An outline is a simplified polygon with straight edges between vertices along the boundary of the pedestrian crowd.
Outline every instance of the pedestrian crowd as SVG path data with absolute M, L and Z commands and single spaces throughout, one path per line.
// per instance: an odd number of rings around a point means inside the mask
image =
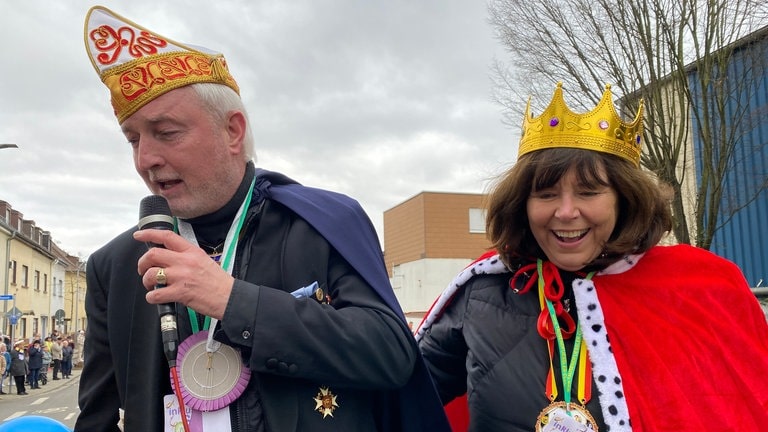
M 62 336 L 58 331 L 54 331 L 51 335 L 41 339 L 39 334 L 27 339 L 17 339 L 12 345 L 10 337 L 4 336 L 0 337 L 0 370 L 2 374 L 0 378 L 0 395 L 12 393 L 11 386 L 15 385 L 17 395 L 28 395 L 27 389 L 36 390 L 47 384 L 49 380 L 71 379 L 77 336 L 73 335 Z M 80 346 L 77 352 L 83 352 Z M 53 374 L 49 378 L 49 371 Z

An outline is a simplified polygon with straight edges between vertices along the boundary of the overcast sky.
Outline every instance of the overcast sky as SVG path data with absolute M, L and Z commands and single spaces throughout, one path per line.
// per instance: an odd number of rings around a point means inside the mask
M 185 1 L 183 10 L 168 3 L 142 0 L 89 2 L 69 0 L 53 2 L 3 2 L 0 18 L 0 142 L 18 143 L 19 149 L 0 149 L 0 197 L 45 231 L 68 253 L 84 257 L 138 221 L 138 202 L 149 193 L 133 169 L 130 146 L 124 140 L 110 106 L 108 94 L 85 54 L 83 24 L 87 9 L 98 3 L 168 38 L 223 52 L 238 84 L 254 128 L 258 166 L 281 172 L 304 184 L 345 193 L 359 200 L 383 238 L 383 212 L 423 191 L 483 193 L 491 177 L 500 173 L 515 158 L 519 132 L 501 124 L 501 108 L 491 100 L 490 67 L 495 57 L 503 60 L 503 48 L 493 37 L 484 0 L 251 0 Z

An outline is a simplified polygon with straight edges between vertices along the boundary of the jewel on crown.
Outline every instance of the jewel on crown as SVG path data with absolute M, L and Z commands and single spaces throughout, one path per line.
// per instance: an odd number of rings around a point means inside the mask
M 620 118 L 615 109 L 610 84 L 606 84 L 601 100 L 592 111 L 582 114 L 578 114 L 569 109 L 563 98 L 562 82 L 559 82 L 550 103 L 540 116 L 534 118 L 530 111 L 530 99 L 527 104 L 522 126 L 522 134 L 519 145 L 518 157 L 531 152 L 547 148 L 577 148 L 603 152 L 619 156 L 639 167 L 643 126 L 642 118 L 643 112 L 643 101 L 641 100 L 634 120 L 630 123 L 625 122 Z

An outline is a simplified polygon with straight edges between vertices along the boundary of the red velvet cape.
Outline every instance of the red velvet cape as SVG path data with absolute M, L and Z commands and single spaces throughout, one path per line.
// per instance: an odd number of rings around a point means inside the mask
M 634 267 L 622 273 L 609 275 L 595 275 L 594 280 L 616 362 L 622 378 L 633 431 L 747 431 L 768 430 L 768 325 L 764 314 L 738 267 L 702 249 L 681 245 L 670 247 L 656 247 L 647 252 Z

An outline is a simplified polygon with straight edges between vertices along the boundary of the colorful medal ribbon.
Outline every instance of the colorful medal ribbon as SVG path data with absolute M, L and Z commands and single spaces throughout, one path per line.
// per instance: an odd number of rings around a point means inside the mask
M 242 364 L 241 355 L 237 349 L 214 340 L 213 336 L 218 320 L 208 316 L 204 317 L 203 331 L 200 331 L 197 312 L 187 307 L 193 334 L 179 345 L 180 383 L 184 404 L 194 411 L 208 412 L 221 410 L 240 397 L 247 387 L 252 372 Z M 222 267 L 228 274 L 232 275 L 239 237 L 245 222 L 255 183 L 254 177 L 246 196 L 233 220 L 225 240 L 220 263 Z M 187 221 L 179 220 L 178 227 L 180 235 L 190 242 L 199 246 L 192 226 Z
M 542 309 L 542 314 L 546 310 L 555 337 L 548 336 L 552 333 L 547 331 L 542 335 L 547 341 L 550 360 L 550 370 L 547 377 L 546 388 L 546 394 L 552 403 L 556 400 L 558 393 L 553 365 L 554 349 L 554 344 L 556 340 L 560 362 L 560 366 L 563 389 L 563 398 L 566 404 L 566 411 L 570 411 L 571 391 L 574 376 L 576 372 L 576 365 L 580 364 L 577 385 L 577 396 L 580 403 L 584 406 L 591 398 L 591 366 L 588 361 L 586 345 L 583 341 L 581 326 L 577 323 L 575 327 L 575 335 L 574 348 L 568 361 L 564 339 L 569 337 L 572 332 L 562 330 L 557 316 L 563 317 L 561 313 L 562 305 L 558 303 L 559 308 L 552 302 L 551 295 L 546 295 L 548 281 L 551 285 L 555 280 L 559 281 L 561 289 L 554 291 L 558 293 L 556 301 L 563 297 L 562 281 L 558 278 L 541 277 L 545 275 L 551 275 L 552 271 L 557 272 L 557 268 L 545 270 L 542 260 L 537 260 L 536 267 L 539 276 L 538 281 L 539 302 Z M 595 272 L 590 272 L 585 279 L 590 280 Z M 548 330 L 540 325 L 538 330 Z M 571 316 L 565 312 L 569 318 Z

